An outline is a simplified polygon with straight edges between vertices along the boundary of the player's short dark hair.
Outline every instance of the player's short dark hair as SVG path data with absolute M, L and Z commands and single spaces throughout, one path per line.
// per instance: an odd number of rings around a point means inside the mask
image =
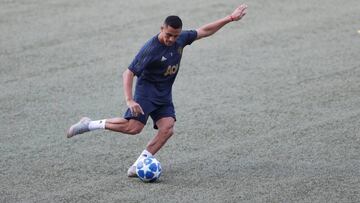
M 175 29 L 183 28 L 182 27 L 182 21 L 178 16 L 172 15 L 170 16 L 169 16 L 165 19 L 164 24 L 170 26 Z

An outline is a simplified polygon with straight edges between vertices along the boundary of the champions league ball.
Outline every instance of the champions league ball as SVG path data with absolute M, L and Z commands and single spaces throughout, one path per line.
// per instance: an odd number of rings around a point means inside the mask
M 139 161 L 136 167 L 136 173 L 137 175 L 142 181 L 147 182 L 155 182 L 160 176 L 162 171 L 160 162 L 156 159 L 153 157 L 148 157 Z

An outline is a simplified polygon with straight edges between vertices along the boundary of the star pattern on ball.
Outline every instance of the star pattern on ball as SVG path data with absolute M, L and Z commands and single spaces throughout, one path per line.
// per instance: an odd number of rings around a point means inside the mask
M 160 162 L 153 157 L 148 157 L 138 162 L 136 169 L 136 172 L 138 176 L 142 181 L 147 182 L 155 182 L 160 176 L 162 171 L 161 170 L 161 166 Z

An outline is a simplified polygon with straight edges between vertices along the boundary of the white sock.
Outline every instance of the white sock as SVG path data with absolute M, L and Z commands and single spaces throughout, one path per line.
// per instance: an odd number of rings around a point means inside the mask
M 105 129 L 105 125 L 106 119 L 101 120 L 91 121 L 89 124 L 89 130 L 91 131 L 99 129 Z
M 147 157 L 153 156 L 150 152 L 145 149 L 134 163 L 133 166 L 136 166 L 138 162 L 142 159 L 146 158 Z

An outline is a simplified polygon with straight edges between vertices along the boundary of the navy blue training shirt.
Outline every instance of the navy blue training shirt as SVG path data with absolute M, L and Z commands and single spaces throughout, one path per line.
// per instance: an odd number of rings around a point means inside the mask
M 167 46 L 159 42 L 158 35 L 155 36 L 145 43 L 130 65 L 129 70 L 133 72 L 137 77 L 137 83 L 136 83 L 134 99 L 136 100 L 141 99 L 148 99 L 157 104 L 164 104 L 172 102 L 172 87 L 178 72 L 182 55 L 182 51 L 185 46 L 190 44 L 197 38 L 197 32 L 194 30 L 182 31 L 175 43 L 171 46 Z

